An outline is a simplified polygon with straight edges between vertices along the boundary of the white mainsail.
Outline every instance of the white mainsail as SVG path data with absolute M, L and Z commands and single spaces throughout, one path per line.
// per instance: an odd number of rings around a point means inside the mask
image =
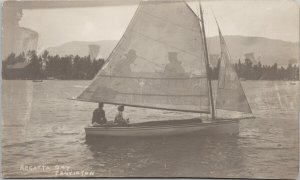
M 210 105 L 208 84 L 204 53 L 202 31 L 199 23 L 199 19 L 184 1 L 143 1 L 140 4 L 133 18 L 127 28 L 122 38 L 107 60 L 108 62 L 96 76 L 91 84 L 77 99 L 79 100 L 93 102 L 101 102 L 113 104 L 122 104 L 130 106 L 183 111 L 210 113 Z
M 230 61 L 230 56 L 225 40 L 219 28 L 220 43 L 221 49 L 221 59 L 219 73 L 219 77 L 217 93 L 216 102 L 216 109 L 220 109 L 225 110 L 241 112 L 246 113 L 252 113 L 251 109 L 248 102 L 242 87 L 241 83 L 233 66 Z

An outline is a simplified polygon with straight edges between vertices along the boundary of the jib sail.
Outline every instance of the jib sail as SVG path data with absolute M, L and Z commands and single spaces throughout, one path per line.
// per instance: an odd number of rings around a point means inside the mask
M 221 49 L 221 57 L 219 73 L 219 77 L 217 93 L 216 102 L 216 109 L 228 110 L 233 111 L 248 113 L 252 113 L 251 109 L 249 105 L 241 84 L 234 68 L 230 61 L 230 57 L 226 43 L 222 34 L 219 28 L 220 43 Z

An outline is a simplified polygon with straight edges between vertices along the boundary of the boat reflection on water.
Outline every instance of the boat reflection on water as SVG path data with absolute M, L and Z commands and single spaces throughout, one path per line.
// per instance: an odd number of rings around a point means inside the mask
M 136 137 L 124 137 L 120 138 L 108 137 L 86 137 L 86 144 L 93 155 L 93 159 L 104 166 L 100 168 L 109 171 L 115 176 L 121 176 L 144 177 L 150 176 L 159 177 L 177 176 L 184 177 L 195 177 L 199 176 L 206 177 L 210 174 L 215 177 L 223 173 L 219 172 L 229 173 L 242 168 L 242 153 L 239 147 L 239 136 L 218 136 L 202 137 L 203 133 L 197 132 L 178 136 L 144 137 L 140 138 Z M 225 173 L 223 177 L 227 176 L 229 175 Z M 106 176 L 105 172 L 102 176 Z

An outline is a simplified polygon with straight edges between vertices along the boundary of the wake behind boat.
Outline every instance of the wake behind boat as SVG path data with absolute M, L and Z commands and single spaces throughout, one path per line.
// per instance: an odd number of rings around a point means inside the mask
M 98 127 L 85 127 L 86 135 L 109 136 L 140 136 L 173 135 L 184 134 L 201 130 L 207 134 L 238 134 L 239 119 L 227 119 L 223 117 L 216 117 L 216 111 L 225 111 L 229 113 L 239 112 L 252 117 L 252 112 L 236 72 L 230 61 L 230 55 L 225 41 L 219 27 L 220 43 L 221 49 L 219 75 L 216 98 L 214 100 L 210 72 L 210 68 L 202 9 L 200 4 L 200 18 L 196 15 L 185 1 L 142 1 L 136 11 L 123 36 L 109 57 L 104 66 L 95 77 L 90 85 L 78 96 L 77 100 L 90 102 L 131 106 L 133 107 L 199 113 L 211 115 L 211 119 L 205 122 L 200 119 L 150 122 L 131 124 L 127 126 L 118 126 L 106 125 Z

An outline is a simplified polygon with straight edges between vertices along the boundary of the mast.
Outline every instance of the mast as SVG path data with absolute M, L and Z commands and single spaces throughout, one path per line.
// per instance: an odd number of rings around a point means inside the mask
M 201 4 L 199 1 L 200 11 L 201 20 L 202 29 L 204 44 L 205 53 L 206 67 L 208 79 L 209 88 L 210 98 L 212 114 L 212 119 L 215 119 L 215 110 L 213 97 L 212 88 L 211 77 L 211 73 L 209 73 L 209 69 L 210 67 L 209 65 L 208 52 L 206 38 L 205 28 L 204 23 L 203 13 Z

